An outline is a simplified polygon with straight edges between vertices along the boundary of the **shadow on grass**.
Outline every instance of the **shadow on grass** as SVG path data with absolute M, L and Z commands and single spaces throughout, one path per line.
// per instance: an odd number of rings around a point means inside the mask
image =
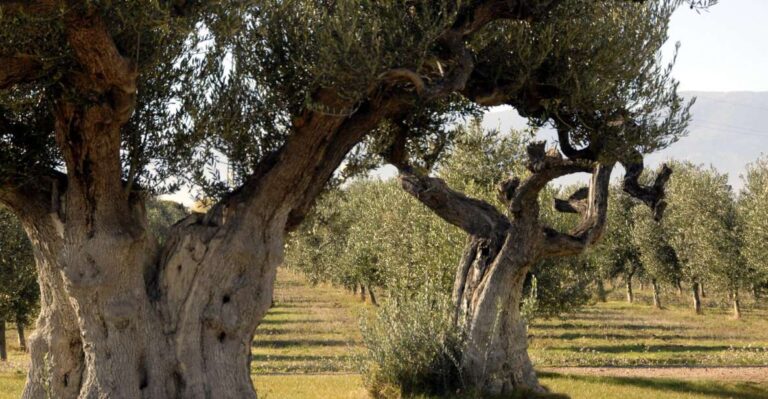
M 605 329 L 628 330 L 636 331 L 649 330 L 673 331 L 682 327 L 672 325 L 652 324 L 625 324 L 617 323 L 613 324 L 605 323 L 569 323 L 547 324 L 533 324 L 531 328 L 543 330 L 555 329 L 570 330 L 584 330 Z
M 565 379 L 598 384 L 609 384 L 617 386 L 629 386 L 660 391 L 667 391 L 691 394 L 705 395 L 712 397 L 734 399 L 764 399 L 768 397 L 766 387 L 751 383 L 733 383 L 726 385 L 710 381 L 684 381 L 668 379 L 629 377 L 605 377 L 574 375 L 566 375 L 558 373 L 538 372 L 539 377 L 553 379 Z
M 565 350 L 576 352 L 581 352 L 585 349 L 589 349 L 603 353 L 635 353 L 658 352 L 718 352 L 728 350 L 731 346 L 719 345 L 714 346 L 698 345 L 654 345 L 632 344 L 624 345 L 598 345 L 594 346 L 590 345 L 582 347 L 573 346 L 556 348 L 554 349 Z
M 584 339 L 624 340 L 653 339 L 667 340 L 674 339 L 695 339 L 695 336 L 691 336 L 676 334 L 630 334 L 608 333 L 604 334 L 596 333 L 568 333 L 554 334 L 550 333 L 538 334 L 533 333 L 530 338 L 567 340 Z M 701 339 L 710 339 L 710 337 L 704 337 Z
M 261 340 L 257 339 L 253 341 L 252 346 L 261 348 L 270 347 L 278 348 L 296 346 L 302 347 L 313 346 L 317 347 L 346 346 L 350 346 L 352 342 L 345 340 L 339 340 L 329 339 L 323 340 L 301 339 L 289 339 Z
M 307 324 L 324 323 L 328 323 L 328 320 L 310 319 L 300 319 L 282 320 L 268 319 L 261 320 L 260 325 L 291 324 Z
M 350 355 L 329 356 L 317 355 L 299 355 L 259 354 L 252 354 L 251 360 L 255 362 L 272 361 L 284 361 L 307 362 L 316 362 L 321 361 L 325 362 L 336 361 L 347 361 L 353 359 L 354 357 Z

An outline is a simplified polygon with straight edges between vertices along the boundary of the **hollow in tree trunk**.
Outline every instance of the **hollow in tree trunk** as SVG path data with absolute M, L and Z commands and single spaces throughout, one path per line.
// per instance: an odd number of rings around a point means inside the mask
M 701 297 L 700 299 L 699 283 L 697 282 L 693 282 L 691 288 L 693 296 L 693 308 L 695 313 L 698 314 L 702 314 Z
M 24 324 L 20 322 L 16 321 L 16 328 L 18 340 L 19 347 L 21 351 L 25 352 L 27 351 L 27 347 L 25 335 Z
M 656 279 L 652 279 L 651 281 L 653 292 L 653 306 L 657 309 L 662 309 L 662 306 L 660 296 L 660 290 L 659 285 Z

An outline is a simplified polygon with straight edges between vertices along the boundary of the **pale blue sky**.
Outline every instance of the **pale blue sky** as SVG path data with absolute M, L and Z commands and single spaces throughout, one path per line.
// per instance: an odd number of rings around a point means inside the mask
M 668 50 L 673 49 L 675 41 L 681 41 L 681 46 L 673 74 L 681 83 L 681 91 L 768 91 L 768 0 L 721 0 L 718 4 L 712 7 L 709 11 L 698 13 L 683 6 L 674 15 L 670 26 Z

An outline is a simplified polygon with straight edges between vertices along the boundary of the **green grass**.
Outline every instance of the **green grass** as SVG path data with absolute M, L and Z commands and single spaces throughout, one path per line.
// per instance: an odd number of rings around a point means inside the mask
M 617 291 L 610 302 L 591 306 L 562 318 L 537 321 L 531 328 L 530 352 L 539 367 L 572 366 L 608 367 L 613 366 L 704 365 L 711 366 L 768 365 L 768 310 L 745 309 L 743 320 L 731 320 L 726 309 L 710 304 L 703 316 L 694 316 L 683 301 L 675 306 L 675 296 L 671 294 L 665 297 L 672 305 L 662 311 L 651 309 L 648 291 L 639 291 L 637 303 L 630 305 L 621 301 Z M 360 312 L 372 309 L 348 293 L 326 285 L 310 287 L 302 277 L 286 269 L 280 269 L 275 294 L 275 306 L 270 310 L 255 336 L 252 368 L 254 381 L 261 399 L 316 399 L 320 398 L 369 399 L 357 372 L 359 363 L 365 353 L 357 322 Z M 542 383 L 554 392 L 566 393 L 573 399 L 749 399 L 768 398 L 768 385 L 755 383 L 649 378 L 580 376 L 549 372 L 540 374 Z M 28 364 L 27 355 L 17 349 L 15 331 L 9 328 L 8 335 L 10 362 L 0 365 L 0 399 L 19 398 Z
M 658 310 L 643 302 L 650 301 L 646 292 L 641 292 L 635 305 L 619 301 L 596 304 L 561 318 L 536 321 L 530 329 L 530 352 L 535 364 L 540 367 L 575 366 L 768 366 L 768 309 L 746 309 L 741 320 L 733 320 L 727 310 L 716 306 L 708 307 L 703 315 L 696 315 L 687 307 L 674 304 L 662 310 Z

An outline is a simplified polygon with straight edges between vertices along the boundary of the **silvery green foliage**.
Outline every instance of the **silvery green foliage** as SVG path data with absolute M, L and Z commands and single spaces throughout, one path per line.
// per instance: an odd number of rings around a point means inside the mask
M 742 251 L 748 266 L 756 275 L 757 281 L 754 282 L 758 285 L 768 280 L 768 230 L 768 158 L 763 157 L 749 165 L 746 174 L 743 178 L 745 185 L 738 202 L 742 231 L 742 238 L 743 242 Z
M 604 235 L 600 242 L 589 253 L 590 262 L 594 264 L 601 279 L 609 279 L 620 277 L 636 276 L 643 273 L 643 266 L 640 260 L 638 247 L 632 239 L 632 231 L 634 223 L 633 209 L 642 206 L 625 193 L 617 186 L 612 186 L 609 198 L 608 217 Z
M 667 199 L 669 206 L 665 215 L 665 223 L 669 230 L 670 244 L 674 249 L 681 266 L 682 275 L 689 280 L 702 280 L 726 292 L 741 288 L 748 281 L 749 273 L 744 263 L 740 250 L 735 199 L 731 189 L 727 182 L 727 175 L 719 173 L 715 170 L 685 162 L 676 162 L 670 166 L 675 170 L 669 183 Z
M 670 244 L 669 231 L 664 227 L 663 220 L 659 222 L 655 221 L 651 212 L 647 207 L 639 206 L 631 210 L 632 227 L 630 232 L 632 241 L 636 247 L 645 276 L 661 283 L 676 283 L 680 278 L 680 267 L 674 250 Z

